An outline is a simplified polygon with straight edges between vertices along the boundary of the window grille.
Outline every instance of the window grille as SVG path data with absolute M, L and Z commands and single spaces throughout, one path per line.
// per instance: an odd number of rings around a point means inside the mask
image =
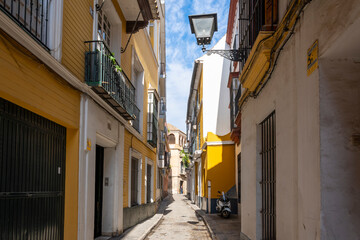
M 0 0 L 0 9 L 4 12 L 31 36 L 45 48 L 49 51 L 48 42 L 48 35 L 49 9 L 49 0 Z
M 242 49 L 245 56 L 241 64 L 244 65 L 252 47 L 260 31 L 270 31 L 275 29 L 278 20 L 277 13 L 277 0 L 239 0 L 239 27 L 240 34 L 239 43 L 240 49 Z
M 261 124 L 261 148 L 262 170 L 262 179 L 260 183 L 262 191 L 262 208 L 261 212 L 262 220 L 262 239 L 272 240 L 276 240 L 276 145 L 275 126 L 276 128 L 275 119 L 275 112 L 272 112 Z
M 131 206 L 134 206 L 138 204 L 138 198 L 137 200 L 138 192 L 138 159 L 134 158 L 132 158 L 131 163 Z
M 149 203 L 151 202 L 152 198 L 151 184 L 152 174 L 152 166 L 149 164 L 147 164 L 147 177 L 146 181 L 147 187 L 146 202 Z
M 241 93 L 241 91 L 240 82 L 238 78 L 239 76 L 239 72 L 234 72 L 230 73 L 229 77 L 231 81 L 230 90 L 230 113 L 231 129 L 237 127 L 235 123 L 236 116 L 238 112 L 238 103 Z
M 160 102 L 160 114 L 162 117 L 165 116 L 166 112 L 166 101 L 165 97 L 161 97 Z
M 108 18 L 105 13 L 101 10 L 99 11 L 98 12 L 98 40 L 104 41 L 109 49 L 111 46 L 111 25 Z
M 156 97 L 154 92 L 149 92 L 148 97 L 148 113 L 147 132 L 147 140 L 149 144 L 155 148 L 157 145 L 157 140 L 158 120 L 158 100 Z

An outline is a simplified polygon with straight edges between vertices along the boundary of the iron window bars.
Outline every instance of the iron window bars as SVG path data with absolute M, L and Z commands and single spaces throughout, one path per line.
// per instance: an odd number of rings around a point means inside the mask
M 47 50 L 49 51 L 48 42 L 48 26 L 50 9 L 49 6 L 49 0 L 0 0 L 0 9 L 6 14 L 34 39 Z
M 276 25 L 277 21 L 277 0 L 239 0 L 239 31 L 240 35 L 239 42 L 239 48 L 242 54 L 242 58 L 241 60 L 242 64 L 241 68 L 244 65 L 249 55 L 255 41 L 260 31 L 265 30 L 273 30 Z
M 147 132 L 147 140 L 149 144 L 153 147 L 157 147 L 157 140 L 158 120 L 158 100 L 156 97 L 154 92 L 149 92 L 148 95 L 148 113 Z
M 261 148 L 262 170 L 262 179 L 260 183 L 262 191 L 262 208 L 260 212 L 262 217 L 262 239 L 272 240 L 276 240 L 276 125 L 275 110 L 260 124 L 261 128 Z

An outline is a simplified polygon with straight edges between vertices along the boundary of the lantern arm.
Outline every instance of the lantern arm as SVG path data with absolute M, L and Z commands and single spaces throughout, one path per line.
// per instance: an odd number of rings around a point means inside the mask
M 208 50 L 204 47 L 203 46 L 202 51 L 207 53 L 209 55 L 213 54 L 217 54 L 223 57 L 232 61 L 243 61 L 245 58 L 246 53 L 246 49 L 245 48 L 226 50 L 217 50 L 219 49 L 213 50 Z

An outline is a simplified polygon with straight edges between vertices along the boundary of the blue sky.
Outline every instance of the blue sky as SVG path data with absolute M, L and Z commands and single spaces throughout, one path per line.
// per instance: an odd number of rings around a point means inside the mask
M 226 33 L 229 7 L 230 0 L 165 0 L 166 12 L 166 40 L 167 82 L 167 122 L 175 126 L 185 132 L 186 129 L 185 124 L 187 104 L 194 60 L 203 55 L 201 47 L 196 45 L 196 41 L 195 37 L 191 32 L 188 19 L 188 15 L 211 13 L 217 13 L 218 23 L 218 32 L 215 32 L 210 48 Z

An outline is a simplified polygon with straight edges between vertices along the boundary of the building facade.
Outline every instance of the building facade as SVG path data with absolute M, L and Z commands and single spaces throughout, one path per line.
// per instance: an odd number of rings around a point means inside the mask
M 230 65 L 229 60 L 217 55 L 205 55 L 195 61 L 189 94 L 187 114 L 187 133 L 192 161 L 190 165 L 189 177 L 191 182 L 190 187 L 191 191 L 190 196 L 192 200 L 201 208 L 210 213 L 215 213 L 216 201 L 218 197 L 218 191 L 224 191 L 231 199 L 233 213 L 237 213 L 235 177 L 234 142 L 230 139 L 231 128 L 229 127 L 230 117 L 228 106 L 229 93 L 227 86 Z M 214 49 L 230 49 L 224 36 L 214 47 Z
M 3 86 L 0 91 L 1 103 L 0 123 L 1 131 L 1 154 L 5 160 L 0 170 L 2 176 L 0 193 L 1 219 L 1 238 L 6 239 L 14 232 L 25 238 L 37 235 L 37 239 L 60 239 L 92 239 L 102 236 L 115 236 L 121 234 L 124 230 L 155 213 L 158 201 L 161 197 L 162 181 L 158 181 L 163 164 L 159 166 L 160 134 L 166 123 L 166 111 L 159 111 L 161 100 L 166 101 L 165 38 L 164 26 L 165 10 L 164 1 L 90 1 L 86 0 L 76 1 L 18 1 L 19 5 L 5 0 L 0 2 L 1 72 L 1 82 Z M 22 224 L 15 224 L 16 219 L 22 219 Z M 25 211 L 14 211 L 26 207 Z M 53 222 L 50 230 L 48 222 Z
M 311 1 L 296 0 L 292 1 L 232 1 L 229 19 L 233 24 L 228 23 L 228 38 L 243 55 L 242 61 L 232 64 L 235 77 L 230 82 L 230 89 L 234 92 L 235 98 L 231 98 L 234 110 L 232 139 L 241 143 L 236 153 L 239 157 L 241 205 L 241 232 L 250 239 L 359 239 L 360 212 L 357 203 L 360 198 L 359 191 L 355 184 L 360 181 L 358 176 L 359 136 L 359 110 L 353 110 L 354 103 L 359 103 L 359 74 L 360 68 L 358 63 L 360 31 L 360 5 L 358 1 L 348 1 L 344 2 L 315 0 Z
M 168 191 L 174 194 L 187 194 L 188 184 L 187 182 L 186 171 L 185 171 L 189 163 L 183 160 L 184 155 L 183 148 L 186 143 L 186 134 L 179 129 L 172 125 L 168 123 L 167 125 L 168 129 L 168 136 L 170 151 L 170 171 L 169 186 Z

